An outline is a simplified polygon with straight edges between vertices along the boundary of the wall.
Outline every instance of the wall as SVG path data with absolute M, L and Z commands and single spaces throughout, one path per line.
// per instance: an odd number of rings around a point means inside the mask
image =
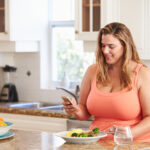
M 146 66 L 147 65 L 148 68 L 150 68 L 150 60 L 143 60 L 143 62 Z
M 20 102 L 21 101 L 34 101 L 49 102 L 55 104 L 62 104 L 61 95 L 65 95 L 67 94 L 60 90 L 50 89 L 52 90 L 44 90 L 40 89 L 40 53 L 38 52 L 36 53 L 14 53 L 14 63 L 16 68 L 17 66 L 17 70 L 16 73 L 14 73 L 11 79 L 16 86 L 18 93 Z M 1 75 L 0 82 L 0 86 L 1 88 L 4 83 L 4 81 L 2 68 L 0 68 L 0 77 Z M 29 77 L 26 72 L 30 72 L 31 74 Z
M 37 53 L 15 53 L 14 56 L 15 63 L 14 63 L 17 68 L 16 74 L 15 72 L 12 79 L 12 80 L 15 85 L 16 85 L 20 101 L 34 101 L 49 102 L 55 104 L 61 104 L 62 100 L 61 99 L 61 95 L 65 95 L 67 94 L 60 90 L 51 89 L 51 90 L 46 89 L 44 90 L 40 88 L 40 54 L 39 52 Z M 0 82 L 0 89 L 4 83 L 3 72 L 1 67 L 0 70 L 0 77 L 1 75 Z M 145 60 L 147 61 L 143 61 L 146 65 L 150 67 L 150 60 Z M 32 74 L 30 76 L 26 74 L 29 72 Z
M 14 73 L 13 80 L 13 81 L 15 84 L 16 85 L 19 96 L 20 101 L 36 101 L 49 102 L 55 104 L 59 104 L 62 102 L 61 97 L 61 95 L 65 95 L 67 94 L 60 90 L 50 89 L 52 90 L 44 90 L 40 89 L 40 53 L 15 53 L 14 56 L 15 63 L 17 68 L 17 71 L 15 75 Z M 150 60 L 146 60 L 148 61 L 143 61 L 144 63 L 150 67 Z M 0 76 L 2 77 L 3 75 L 2 69 L 0 69 Z M 3 83 L 2 79 L 4 78 L 0 78 L 0 87 Z M 30 77 L 29 75 L 28 77 L 27 73 L 29 70 L 31 73 Z
M 61 96 L 62 95 L 67 95 L 63 91 L 59 91 L 54 89 L 50 90 L 42 90 L 41 87 L 46 88 L 45 84 L 49 85 L 51 83 L 49 82 L 48 77 L 52 74 L 48 73 L 51 71 L 47 71 L 49 68 L 47 64 L 49 63 L 50 59 L 48 59 L 49 53 L 48 44 L 47 44 L 49 41 L 48 36 L 49 32 L 48 28 L 49 22 L 48 18 L 49 18 L 48 8 L 49 4 L 49 0 L 44 0 L 43 3 L 42 8 L 46 8 L 45 9 L 41 9 L 40 14 L 42 13 L 42 27 L 43 31 L 41 35 L 42 40 L 41 40 L 40 44 L 41 48 L 40 52 L 32 53 L 4 53 L 0 53 L 0 65 L 3 66 L 6 64 L 10 64 L 11 66 L 13 63 L 16 68 L 17 66 L 17 72 L 13 75 L 12 80 L 15 85 L 16 85 L 20 101 L 42 101 L 54 103 L 62 103 Z M 2 88 L 4 84 L 3 71 L 1 67 L 0 68 L 0 92 Z M 31 74 L 29 77 L 27 74 L 29 71 Z M 43 79 L 47 78 L 47 79 L 42 81 L 41 78 Z M 42 60 L 41 62 L 39 61 Z M 41 64 L 42 61 L 42 66 Z

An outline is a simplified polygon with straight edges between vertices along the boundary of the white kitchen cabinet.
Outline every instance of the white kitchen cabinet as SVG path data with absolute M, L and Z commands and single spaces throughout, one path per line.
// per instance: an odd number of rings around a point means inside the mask
M 149 43 L 150 35 L 150 11 L 150 1 L 148 0 L 106 0 L 102 0 L 103 4 L 101 5 L 106 7 L 102 7 L 102 26 L 115 21 L 123 23 L 129 28 L 132 34 L 139 54 L 141 59 L 150 59 L 150 47 Z
M 83 40 L 92 41 L 96 41 L 97 37 L 97 33 L 101 25 L 101 5 L 100 0 L 75 0 L 75 35 L 77 40 Z
M 149 42 L 150 36 L 150 5 L 150 1 L 148 0 L 75 0 L 75 35 L 77 40 L 83 40 L 85 45 L 85 50 L 88 49 L 89 45 L 89 40 L 93 45 L 96 45 L 97 35 L 98 37 L 98 30 L 99 28 L 104 26 L 109 23 L 114 22 L 120 22 L 125 24 L 130 29 L 138 51 L 141 59 L 150 59 L 150 46 Z M 96 43 L 93 44 L 92 40 Z M 95 3 L 99 3 L 97 4 L 95 6 Z M 96 46 L 95 48 L 92 50 L 95 50 Z M 97 21 L 92 21 L 95 20 Z
M 0 0 L 0 52 L 31 52 L 38 51 L 40 47 L 40 43 L 42 32 L 42 18 L 43 13 L 42 0 Z
M 109 22 L 115 21 L 119 21 L 118 20 L 119 9 L 118 11 L 119 5 L 118 7 L 119 1 L 117 0 L 75 0 L 75 36 L 77 40 L 92 41 L 96 41 L 97 39 L 99 29 L 105 25 Z
M 13 129 L 32 130 L 30 131 L 41 131 L 54 132 L 58 132 L 67 130 L 67 119 L 65 118 L 46 117 L 40 116 L 25 115 L 19 114 L 2 113 L 1 113 L 0 112 L 0 117 L 3 117 L 4 121 L 13 122 L 14 126 L 13 124 Z

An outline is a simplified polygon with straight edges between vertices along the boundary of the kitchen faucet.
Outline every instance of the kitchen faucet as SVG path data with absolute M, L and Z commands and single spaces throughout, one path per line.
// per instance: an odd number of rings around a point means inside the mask
M 64 88 L 60 87 L 56 87 L 56 89 L 58 89 L 59 91 L 59 89 L 64 91 L 74 97 L 77 103 L 78 103 L 79 93 L 80 92 L 79 85 L 77 85 L 75 90 L 75 94 L 68 90 Z

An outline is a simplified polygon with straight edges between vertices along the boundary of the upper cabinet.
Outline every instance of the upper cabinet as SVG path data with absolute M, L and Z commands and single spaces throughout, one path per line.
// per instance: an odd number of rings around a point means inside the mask
M 31 52 L 38 51 L 40 46 L 40 42 L 42 33 L 42 0 L 0 0 L 0 52 Z
M 4 18 L 5 14 L 5 1 L 4 0 L 0 0 L 0 33 L 4 33 L 5 31 L 5 16 Z
M 107 24 L 113 22 L 120 22 L 125 24 L 130 30 L 132 34 L 140 56 L 143 59 L 150 59 L 150 46 L 149 42 L 150 36 L 150 1 L 148 0 L 75 0 L 75 36 L 77 40 L 83 40 L 85 44 L 86 43 L 90 43 L 86 41 L 95 41 L 95 45 L 96 43 L 99 28 L 103 27 Z M 87 49 L 89 46 L 88 44 Z
M 95 41 L 97 38 L 97 31 L 98 33 L 100 26 L 101 28 L 101 1 L 99 0 L 75 0 L 75 33 L 76 39 L 80 40 Z
M 150 36 L 150 1 L 148 0 L 102 0 L 104 8 L 103 6 L 102 9 L 102 26 L 115 21 L 123 23 L 129 28 L 131 32 L 135 43 L 139 54 L 141 59 L 150 59 L 150 46 L 149 42 Z

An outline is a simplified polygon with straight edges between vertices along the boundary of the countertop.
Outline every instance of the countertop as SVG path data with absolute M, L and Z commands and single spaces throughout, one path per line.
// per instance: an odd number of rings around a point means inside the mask
M 29 115 L 42 116 L 53 117 L 64 118 L 75 119 L 75 116 L 73 115 L 69 115 L 63 110 L 45 110 L 37 109 L 29 108 L 31 109 L 20 108 L 8 107 L 6 103 L 6 106 L 4 103 L 0 103 L 0 113 L 4 113 L 19 114 Z
M 13 137 L 6 139 L 2 140 L 1 138 L 0 143 L 0 150 L 92 150 L 116 150 L 145 150 L 150 149 L 150 143 L 146 143 L 134 142 L 130 145 L 125 147 L 123 146 L 117 147 L 117 146 L 113 141 L 103 140 L 105 139 L 100 139 L 99 142 L 90 144 L 73 144 L 65 143 L 65 141 L 64 140 L 60 138 L 55 136 L 54 133 L 46 132 L 34 131 L 16 130 L 11 130 L 13 131 L 15 135 Z

